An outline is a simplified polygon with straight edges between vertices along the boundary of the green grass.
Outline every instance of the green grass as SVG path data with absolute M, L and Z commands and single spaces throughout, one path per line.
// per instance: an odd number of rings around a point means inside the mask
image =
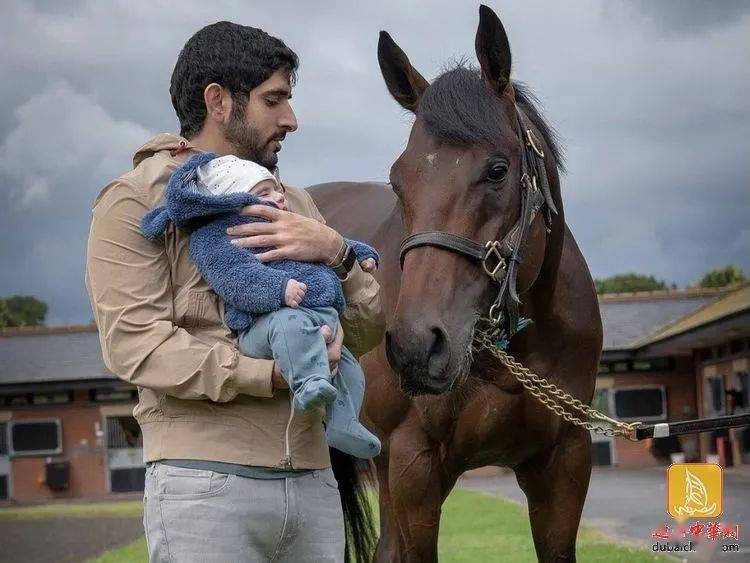
M 493 562 L 534 563 L 536 559 L 533 547 L 527 513 L 524 507 L 489 495 L 457 488 L 450 496 L 443 507 L 439 543 L 440 561 L 456 563 L 482 561 Z M 664 557 L 657 557 L 647 550 L 634 548 L 617 543 L 593 530 L 581 527 L 578 540 L 578 560 L 583 562 L 636 563 L 657 561 L 666 562 L 671 560 Z M 110 515 L 141 516 L 141 505 L 138 501 L 118 503 L 78 505 L 54 505 L 21 509 L 10 509 L 0 510 L 0 518 L 41 518 L 65 516 Z M 141 563 L 147 560 L 145 538 L 141 538 L 129 544 L 108 551 L 89 563 Z
M 122 547 L 109 550 L 98 557 L 89 561 L 88 563 L 147 563 L 148 559 L 145 537 L 142 537 Z
M 52 504 L 20 508 L 6 508 L 0 509 L 0 520 L 31 520 L 68 517 L 101 517 L 105 516 L 118 517 L 141 517 L 143 505 L 141 501 L 121 501 L 119 502 Z
M 456 563 L 481 561 L 504 562 L 536 562 L 526 507 L 486 494 L 458 489 L 449 496 L 443 507 L 443 514 L 440 525 L 439 554 L 441 561 Z M 634 548 L 617 543 L 597 532 L 582 526 L 579 531 L 577 546 L 578 562 L 636 563 L 671 560 L 661 557 L 656 557 L 648 550 Z

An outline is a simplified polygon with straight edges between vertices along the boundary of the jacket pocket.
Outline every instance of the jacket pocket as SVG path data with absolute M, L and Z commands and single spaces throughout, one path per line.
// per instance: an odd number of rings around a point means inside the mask
M 219 327 L 223 324 L 222 305 L 217 295 L 212 290 L 203 290 L 189 289 L 187 295 L 185 313 L 179 319 L 179 326 L 188 330 L 215 328 Z

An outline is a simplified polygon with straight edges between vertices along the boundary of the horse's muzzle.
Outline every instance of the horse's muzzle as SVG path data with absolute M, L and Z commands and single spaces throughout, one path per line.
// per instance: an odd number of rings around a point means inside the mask
M 449 369 L 451 355 L 449 341 L 445 330 L 438 326 L 410 326 L 394 327 L 386 331 L 385 338 L 386 354 L 391 368 L 398 374 L 402 391 L 408 395 L 440 394 L 450 389 L 453 383 Z

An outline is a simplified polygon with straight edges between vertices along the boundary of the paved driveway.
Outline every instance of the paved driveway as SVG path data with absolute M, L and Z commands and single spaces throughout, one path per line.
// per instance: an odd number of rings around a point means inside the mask
M 98 555 L 108 549 L 131 542 L 143 534 L 141 518 L 87 517 L 69 517 L 65 518 L 43 518 L 31 520 L 0 520 L 0 561 L 23 563 L 66 563 L 81 562 Z
M 594 468 L 583 517 L 586 524 L 608 535 L 649 548 L 653 544 L 651 533 L 656 527 L 675 522 L 665 513 L 666 495 L 666 468 L 654 468 L 630 470 L 614 468 Z M 724 487 L 724 514 L 718 521 L 740 525 L 740 553 L 729 555 L 720 552 L 720 542 L 703 541 L 696 552 L 689 560 L 706 561 L 728 560 L 735 561 L 750 561 L 750 478 L 725 472 Z M 518 486 L 513 474 L 496 477 L 464 477 L 458 482 L 460 486 L 495 494 L 525 504 L 525 498 Z

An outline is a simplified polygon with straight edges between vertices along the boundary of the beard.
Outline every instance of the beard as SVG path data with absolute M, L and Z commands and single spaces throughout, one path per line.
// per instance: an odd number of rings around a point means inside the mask
M 278 157 L 271 144 L 279 136 L 274 136 L 268 139 L 264 139 L 259 129 L 246 124 L 244 106 L 240 103 L 234 103 L 232 109 L 229 120 L 224 132 L 226 138 L 233 146 L 237 157 L 252 161 L 272 171 L 276 168 Z

